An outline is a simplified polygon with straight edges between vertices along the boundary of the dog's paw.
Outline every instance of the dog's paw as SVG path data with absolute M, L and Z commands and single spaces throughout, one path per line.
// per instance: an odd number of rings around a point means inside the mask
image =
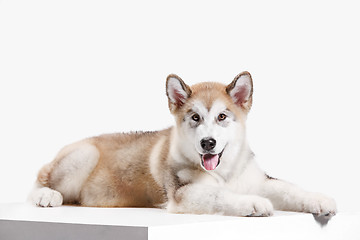
M 246 196 L 241 199 L 239 203 L 239 212 L 241 216 L 262 217 L 270 216 L 273 215 L 273 206 L 269 199 L 257 196 Z
M 322 194 L 318 193 L 309 193 L 305 198 L 303 205 L 304 212 L 307 212 L 312 213 L 317 216 L 331 216 L 329 217 L 336 215 L 337 211 L 336 204 L 334 200 Z
M 60 192 L 51 189 L 46 187 L 42 187 L 44 188 L 40 188 L 33 191 L 29 199 L 33 202 L 32 203 L 38 206 L 45 207 L 52 207 L 61 206 L 63 202 L 63 198 Z

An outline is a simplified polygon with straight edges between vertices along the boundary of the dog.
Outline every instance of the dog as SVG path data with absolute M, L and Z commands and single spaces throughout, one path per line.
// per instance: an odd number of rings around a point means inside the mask
M 189 86 L 178 76 L 174 74 L 168 76 L 166 82 L 166 91 L 169 109 L 175 120 L 175 126 L 161 131 L 106 134 L 86 139 L 64 147 L 58 154 L 55 159 L 40 170 L 34 187 L 29 198 L 35 205 L 43 207 L 55 207 L 64 204 L 73 204 L 92 207 L 155 207 L 166 208 L 170 213 L 215 214 L 237 216 L 272 216 L 274 209 L 279 210 L 312 213 L 319 216 L 333 216 L 337 213 L 336 204 L 333 199 L 319 193 L 308 192 L 290 183 L 269 176 L 259 168 L 254 159 L 254 155 L 246 139 L 246 120 L 253 101 L 253 81 L 249 72 L 241 72 L 229 85 L 213 82 L 205 82 Z

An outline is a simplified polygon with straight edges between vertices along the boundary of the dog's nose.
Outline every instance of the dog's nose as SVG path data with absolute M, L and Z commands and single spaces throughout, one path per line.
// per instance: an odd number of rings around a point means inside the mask
M 205 138 L 201 140 L 200 143 L 201 146 L 204 150 L 209 151 L 215 148 L 216 144 L 216 140 L 212 138 Z

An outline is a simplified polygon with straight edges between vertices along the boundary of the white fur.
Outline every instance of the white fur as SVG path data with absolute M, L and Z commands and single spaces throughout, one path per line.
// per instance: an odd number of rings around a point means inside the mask
M 200 145 L 201 139 L 209 137 L 216 139 L 216 146 L 214 150 L 215 153 L 220 153 L 225 147 L 227 143 L 233 139 L 238 126 L 237 127 L 237 123 L 228 119 L 224 120 L 230 122 L 229 126 L 225 128 L 219 125 L 216 120 L 219 114 L 225 111 L 227 107 L 223 103 L 219 101 L 215 101 L 209 112 L 207 110 L 202 104 L 201 102 L 197 103 L 197 108 L 203 118 L 203 123 L 198 126 L 195 133 L 196 148 L 199 153 L 202 153 L 203 151 Z
M 93 145 L 89 144 L 82 144 L 80 147 L 73 151 L 60 161 L 58 167 L 53 170 L 52 177 L 55 178 L 61 178 L 56 187 L 59 192 L 67 193 L 63 196 L 66 201 L 71 201 L 74 199 L 79 199 L 79 195 L 83 184 L 90 174 L 95 167 L 98 162 L 99 157 L 99 153 L 97 149 Z M 66 173 L 66 178 L 61 177 Z
M 220 101 L 215 101 L 209 112 L 201 101 L 194 101 L 193 107 L 193 111 L 199 114 L 203 120 L 201 124 L 198 127 L 194 128 L 190 126 L 189 122 L 191 118 L 183 122 L 181 128 L 174 132 L 172 147 L 172 157 L 180 162 L 184 162 L 182 156 L 186 156 L 187 159 L 194 161 L 194 163 L 199 164 L 201 160 L 200 156 L 203 152 L 200 143 L 201 139 L 209 137 L 216 139 L 216 146 L 213 151 L 218 154 L 223 150 L 223 155 L 220 164 L 215 172 L 224 176 L 234 171 L 234 162 L 236 162 L 241 150 L 249 152 L 245 142 L 245 129 L 242 123 L 235 121 L 229 117 L 224 121 L 228 122 L 226 127 L 219 125 L 216 120 L 219 114 L 224 112 L 226 109 L 226 105 Z M 209 174 L 214 174 L 214 172 L 209 172 Z
M 159 171 L 161 170 L 161 167 L 159 165 L 159 159 L 161 155 L 162 148 L 167 138 L 163 137 L 158 140 L 158 141 L 154 146 L 151 152 L 149 160 L 150 164 L 150 171 L 152 175 L 153 175 L 156 182 L 161 186 L 162 180 L 160 177 L 161 175 Z
M 310 212 L 319 215 L 323 215 L 327 214 L 334 215 L 337 211 L 336 204 L 334 200 L 322 194 L 318 193 L 307 192 L 296 186 L 287 182 L 278 180 L 274 181 L 272 180 L 266 182 L 262 187 L 262 194 L 272 200 L 273 204 L 276 209 L 297 211 L 304 212 Z
M 204 214 L 202 213 L 213 214 L 233 215 L 242 216 L 268 216 L 272 215 L 273 209 L 271 202 L 268 199 L 253 195 L 242 195 L 225 189 L 227 188 L 210 186 L 202 184 L 191 184 L 177 191 L 177 195 L 181 196 L 181 205 L 171 201 L 168 205 L 168 209 L 170 212 L 181 213 L 191 213 Z
M 62 205 L 63 201 L 63 198 L 60 192 L 51 189 L 47 187 L 40 187 L 37 183 L 34 188 L 29 197 L 29 200 L 34 204 L 38 206 L 45 207 L 56 207 Z
M 175 194 L 175 199 L 181 199 L 181 201 L 170 200 L 167 207 L 170 212 L 181 213 L 221 214 L 243 216 L 272 216 L 273 209 L 309 212 L 320 215 L 334 215 L 337 211 L 335 201 L 323 195 L 307 192 L 289 183 L 275 179 L 269 179 L 256 163 L 246 140 L 245 125 L 241 120 L 228 117 L 226 126 L 220 126 L 216 120 L 217 116 L 226 110 L 226 104 L 216 99 L 209 111 L 201 101 L 193 101 L 192 112 L 199 114 L 202 120 L 195 128 L 190 116 L 186 118 L 172 133 L 170 155 L 175 169 L 179 169 L 176 173 L 180 181 L 192 183 L 180 188 Z M 203 168 L 201 173 L 186 167 L 186 161 L 191 161 L 191 164 L 200 165 L 201 161 L 200 155 L 203 151 L 200 144 L 201 139 L 208 137 L 216 139 L 216 146 L 213 152 L 218 153 L 225 149 L 221 158 L 221 163 L 215 170 L 209 171 Z M 236 88 L 250 87 L 250 80 L 247 75 L 239 78 Z

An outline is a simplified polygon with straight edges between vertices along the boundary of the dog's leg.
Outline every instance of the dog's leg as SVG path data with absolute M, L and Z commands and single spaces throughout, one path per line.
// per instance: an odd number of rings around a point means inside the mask
M 281 180 L 276 179 L 266 176 L 262 192 L 262 196 L 270 199 L 275 209 L 279 210 L 290 211 L 305 212 L 312 213 L 316 215 L 320 215 L 331 216 L 335 215 L 337 211 L 336 204 L 334 200 L 322 194 L 318 193 L 309 192 L 305 191 L 298 187 L 294 185 Z
M 98 162 L 99 157 L 99 153 L 96 147 L 88 143 L 75 143 L 77 144 L 70 145 L 64 148 L 57 156 L 54 161 L 44 166 L 40 171 L 38 175 L 38 178 L 33 189 L 28 198 L 33 204 L 44 207 L 49 207 L 60 206 L 63 202 L 68 203 L 74 203 L 79 201 L 80 197 L 80 193 L 83 185 L 95 167 Z
M 237 216 L 270 216 L 273 212 L 273 207 L 270 201 L 265 198 L 253 195 L 241 195 L 230 191 L 215 187 L 197 184 L 188 184 L 176 190 L 173 197 L 169 199 L 168 207 L 168 211 L 176 213 L 214 214 L 219 214 Z

